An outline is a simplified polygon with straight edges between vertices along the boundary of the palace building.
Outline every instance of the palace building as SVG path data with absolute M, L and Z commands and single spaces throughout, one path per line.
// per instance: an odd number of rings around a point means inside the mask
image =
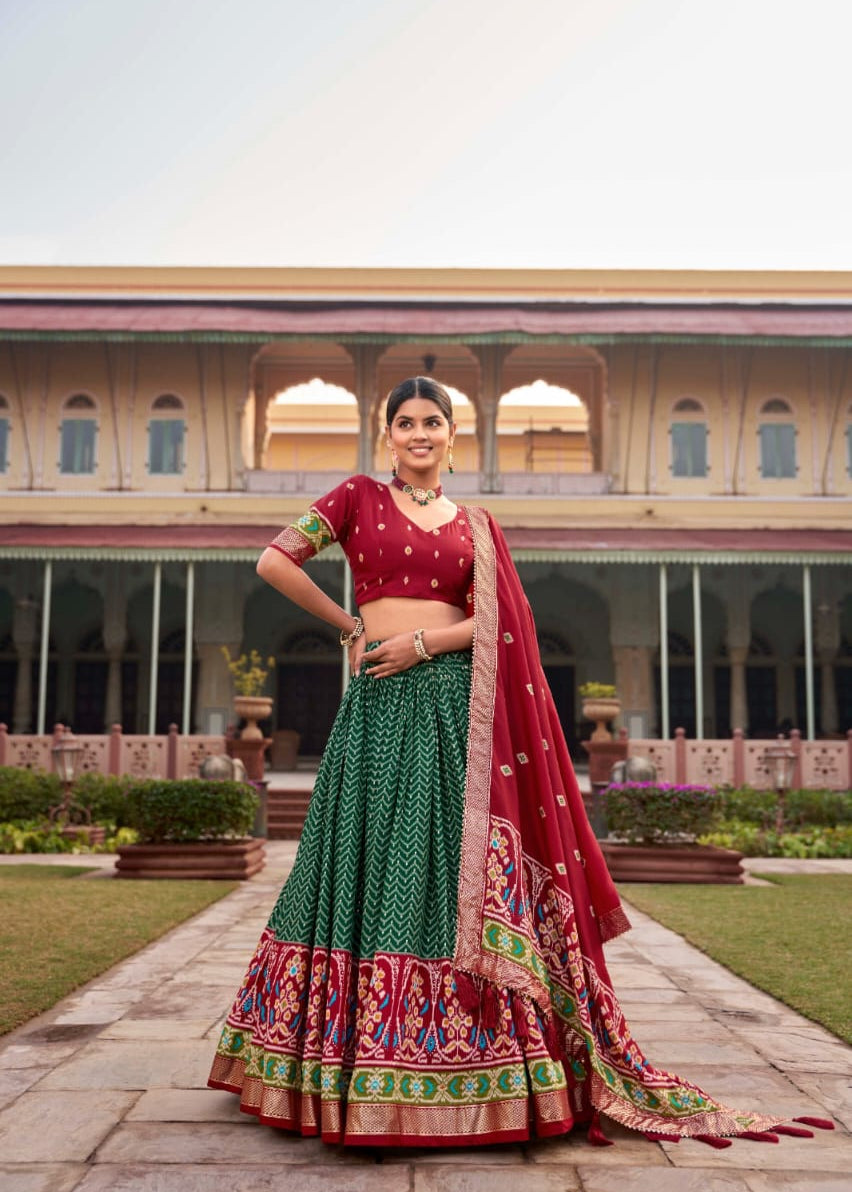
M 269 539 L 351 472 L 390 474 L 382 430 L 384 396 L 400 378 L 431 373 L 454 390 L 459 428 L 448 497 L 488 506 L 506 531 L 536 618 L 543 659 L 569 742 L 584 734 L 576 688 L 587 679 L 616 683 L 630 736 L 722 738 L 741 728 L 752 738 L 797 726 L 808 739 L 839 737 L 852 724 L 852 274 L 707 272 L 0 267 L 0 718 L 16 733 L 43 732 L 59 719 L 81 733 L 100 733 L 116 721 L 128 732 L 223 733 L 232 717 L 230 681 L 221 647 L 276 656 L 274 728 L 298 730 L 303 756 L 319 755 L 346 680 L 336 633 L 290 606 L 255 576 L 254 563 Z M 342 553 L 335 546 L 307 565 L 317 582 L 340 601 L 355 601 Z

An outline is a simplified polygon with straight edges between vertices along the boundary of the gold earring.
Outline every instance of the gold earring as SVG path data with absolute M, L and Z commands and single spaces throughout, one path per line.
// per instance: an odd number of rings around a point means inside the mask
M 391 471 L 393 477 L 397 477 L 398 473 L 398 462 L 399 464 L 398 456 L 395 450 L 391 448 L 391 454 L 392 466 Z
M 454 474 L 454 464 L 452 448 L 452 444 L 450 444 L 448 450 L 448 469 L 450 474 Z

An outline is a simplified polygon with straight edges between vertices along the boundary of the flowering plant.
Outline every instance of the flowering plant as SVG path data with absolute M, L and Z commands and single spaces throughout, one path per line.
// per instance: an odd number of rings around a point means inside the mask
M 590 681 L 581 685 L 578 689 L 580 696 L 585 699 L 608 699 L 615 698 L 616 694 L 616 685 Z
M 237 658 L 232 657 L 227 646 L 222 646 L 222 653 L 226 660 L 236 692 L 239 696 L 254 697 L 263 695 L 269 671 L 275 666 L 275 659 L 270 656 L 264 661 L 256 649 L 252 649 L 249 655 L 242 654 Z
M 632 844 L 691 843 L 696 837 L 711 831 L 716 824 L 721 812 L 722 796 L 715 788 L 702 785 L 682 785 L 660 782 L 611 783 L 603 792 L 604 805 L 609 831 Z

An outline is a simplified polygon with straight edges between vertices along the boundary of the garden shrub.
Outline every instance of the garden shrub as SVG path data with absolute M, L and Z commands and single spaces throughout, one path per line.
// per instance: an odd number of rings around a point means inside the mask
M 0 767 L 0 821 L 31 820 L 41 816 L 46 818 L 51 808 L 60 802 L 62 795 L 62 787 L 57 775 L 48 772 L 14 767 Z
M 249 833 L 253 825 L 259 798 L 254 788 L 240 782 L 199 779 L 172 780 L 153 779 L 133 783 L 127 788 L 125 822 L 137 830 L 142 843 L 174 843 L 242 837 Z
M 792 790 L 787 793 L 785 801 L 785 825 L 792 828 L 808 825 L 822 825 L 834 827 L 839 824 L 852 822 L 852 793 L 826 790 Z M 748 787 L 722 789 L 722 815 L 725 820 L 753 823 L 766 828 L 774 827 L 776 818 L 777 796 L 773 790 L 763 791 Z
M 631 843 L 651 844 L 671 842 L 695 837 L 712 829 L 718 820 L 721 806 L 721 794 L 714 788 L 701 785 L 681 785 L 657 782 L 643 783 L 612 783 L 603 791 L 604 807 L 609 831 Z
M 126 824 L 126 791 L 133 779 L 127 776 L 120 777 L 93 772 L 82 773 L 75 781 L 72 790 L 72 799 L 81 807 L 88 809 L 93 823 L 113 824 L 119 826 Z M 81 816 L 77 813 L 71 816 L 76 821 L 80 820 Z
M 785 831 L 780 835 L 772 829 L 763 828 L 756 824 L 742 821 L 726 820 L 721 822 L 716 830 L 699 836 L 700 843 L 737 850 L 747 856 L 779 857 L 808 859 L 817 858 L 852 858 L 852 824 L 842 824 L 835 827 L 817 825 L 797 831 Z

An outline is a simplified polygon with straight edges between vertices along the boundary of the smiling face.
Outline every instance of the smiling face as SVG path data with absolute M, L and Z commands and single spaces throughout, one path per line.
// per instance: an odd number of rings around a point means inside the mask
M 387 442 L 389 447 L 396 452 L 399 460 L 399 474 L 402 479 L 406 479 L 406 473 L 419 477 L 430 471 L 437 472 L 456 431 L 456 423 L 450 423 L 436 402 L 424 397 L 412 397 L 402 402 L 397 409 L 387 430 Z

